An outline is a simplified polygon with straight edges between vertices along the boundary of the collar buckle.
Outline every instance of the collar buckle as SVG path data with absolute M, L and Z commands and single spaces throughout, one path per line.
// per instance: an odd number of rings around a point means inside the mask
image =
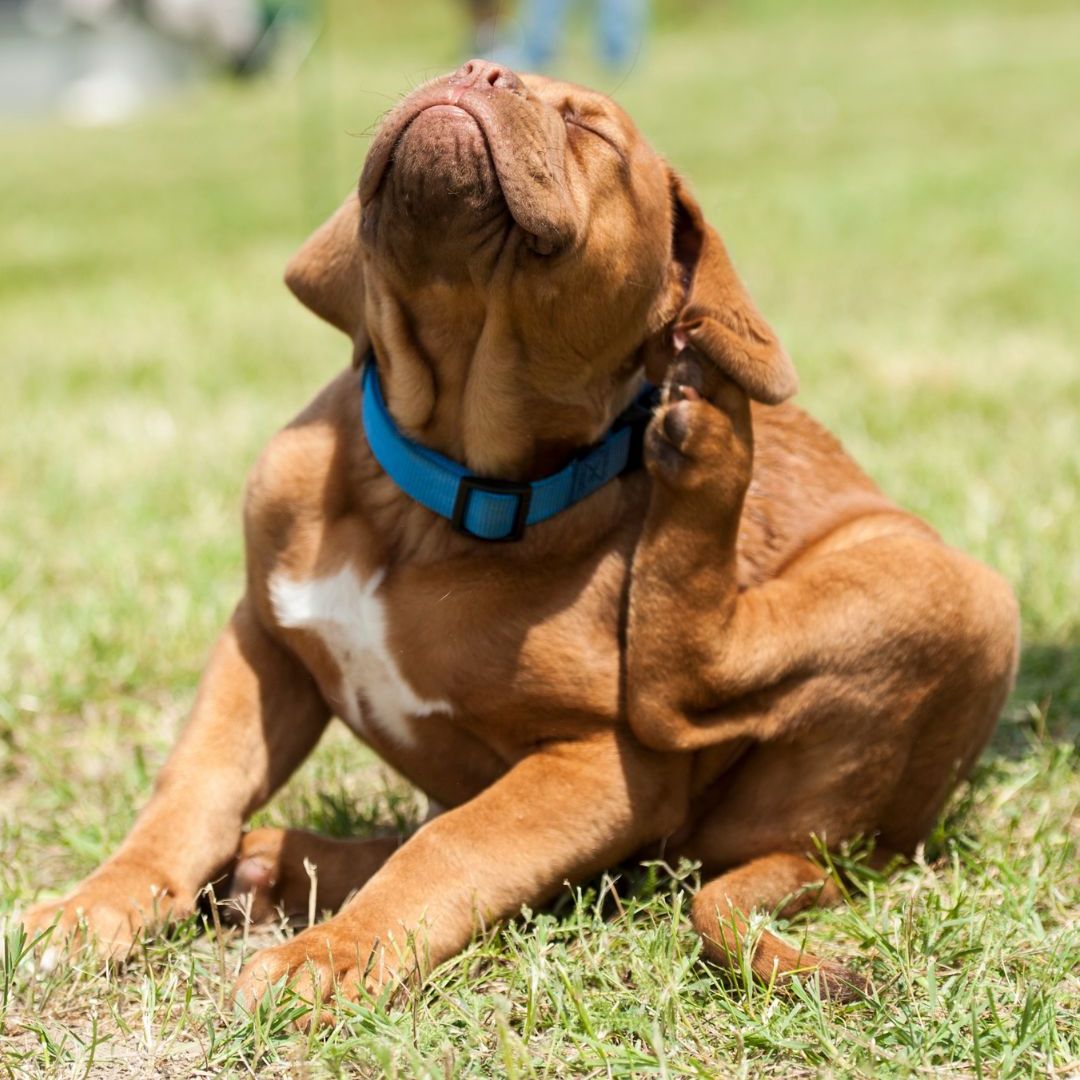
M 466 475 L 460 477 L 451 516 L 452 527 L 460 533 L 473 539 L 491 542 L 511 542 L 521 540 L 524 536 L 533 490 L 531 483 L 504 480 Z M 515 496 L 517 500 L 510 530 L 502 536 L 488 537 L 472 532 L 466 525 L 466 519 L 473 491 L 500 496 Z
M 562 470 L 531 483 L 480 477 L 469 473 L 463 465 L 406 437 L 397 427 L 383 399 L 373 350 L 369 352 L 361 377 L 361 419 L 368 446 L 377 463 L 407 496 L 437 515 L 449 520 L 457 532 L 472 539 L 488 542 L 520 542 L 528 526 L 542 523 L 581 501 L 618 476 L 640 467 L 642 435 L 651 417 L 652 391 L 647 387 L 598 443 L 577 453 Z

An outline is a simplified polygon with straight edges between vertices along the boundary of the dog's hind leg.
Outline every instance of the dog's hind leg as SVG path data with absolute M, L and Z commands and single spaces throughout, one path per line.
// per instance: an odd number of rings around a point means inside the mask
M 873 730 L 909 747 L 917 733 L 898 718 L 926 716 L 917 706 L 951 692 L 954 701 L 985 701 L 985 711 L 965 715 L 966 730 L 953 734 L 947 715 L 929 718 L 941 731 L 940 748 L 970 765 L 988 737 L 1016 672 L 1018 611 L 1011 589 L 996 573 L 943 544 L 927 526 L 882 500 L 846 519 L 836 508 L 824 517 L 823 531 L 792 551 L 773 577 L 743 588 L 736 577 L 742 505 L 752 473 L 753 443 L 749 405 L 739 389 L 689 356 L 674 365 L 663 407 L 646 432 L 646 462 L 654 479 L 648 516 L 634 556 L 628 613 L 626 699 L 630 725 L 643 744 L 660 751 L 696 751 L 746 737 L 766 742 L 805 736 L 812 716 L 831 726 L 836 713 L 879 721 Z M 829 501 L 829 492 L 815 491 L 815 499 Z
M 246 918 L 257 923 L 274 919 L 279 911 L 289 918 L 308 918 L 311 913 L 336 912 L 354 892 L 364 885 L 403 842 L 404 837 L 335 838 L 300 829 L 258 828 L 246 833 L 242 841 L 223 905 L 227 921 L 236 922 Z
M 756 938 L 748 941 L 750 926 L 748 917 L 753 911 L 775 912 L 788 917 L 816 904 L 836 903 L 840 896 L 840 891 L 824 870 L 802 855 L 776 852 L 750 861 L 706 883 L 694 899 L 691 916 L 694 927 L 702 937 L 705 955 L 722 966 L 739 971 L 749 951 L 748 964 L 754 975 L 765 983 L 787 981 L 794 975 L 818 976 L 821 994 L 835 1000 L 850 999 L 866 988 L 866 981 L 840 963 L 821 959 L 785 942 L 768 930 L 762 930 Z

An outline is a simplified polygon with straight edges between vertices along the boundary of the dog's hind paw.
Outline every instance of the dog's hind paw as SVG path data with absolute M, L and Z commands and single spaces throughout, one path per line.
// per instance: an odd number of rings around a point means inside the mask
M 749 402 L 744 392 L 692 349 L 683 350 L 670 368 L 664 385 L 661 404 L 647 432 L 645 442 L 645 463 L 654 480 L 676 491 L 699 492 L 719 509 L 738 507 L 750 479 L 752 453 Z

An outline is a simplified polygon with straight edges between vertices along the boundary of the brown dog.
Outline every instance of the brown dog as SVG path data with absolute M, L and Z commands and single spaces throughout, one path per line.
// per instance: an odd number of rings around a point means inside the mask
M 522 482 L 548 476 L 602 436 L 640 387 L 643 369 L 668 382 L 645 442 L 647 471 L 622 475 L 508 545 L 467 536 L 403 492 L 376 461 L 362 425 L 358 372 L 346 370 L 270 443 L 251 475 L 246 498 L 247 590 L 210 661 L 188 726 L 121 850 L 63 901 L 37 906 L 26 920 L 36 930 L 59 918 L 58 940 L 85 922 L 101 944 L 122 955 L 139 932 L 191 910 L 202 886 L 231 869 L 236 892 L 253 892 L 256 912 L 307 909 L 306 857 L 319 865 L 320 907 L 347 905 L 333 918 L 257 955 L 239 978 L 247 999 L 283 976 L 324 997 L 334 984 L 353 995 L 442 962 L 466 943 L 478 922 L 511 915 L 668 837 L 669 852 L 701 861 L 708 880 L 692 910 L 708 954 L 723 963 L 739 950 L 750 909 L 795 911 L 831 890 L 811 852 L 857 836 L 876 837 L 880 850 L 911 853 L 985 743 L 1013 680 L 1018 614 L 1009 586 L 889 502 L 825 431 L 785 400 L 797 386 L 790 362 L 733 272 L 721 242 L 682 183 L 606 97 L 476 61 L 415 91 L 388 115 L 370 150 L 358 191 L 291 261 L 286 280 L 303 302 L 351 336 L 357 366 L 372 348 L 388 410 L 403 433 L 482 476 Z M 330 840 L 297 831 L 241 830 L 317 742 L 335 713 L 445 810 L 405 841 Z M 824 990 L 839 992 L 854 976 L 765 935 L 756 944 L 752 968 L 766 978 L 819 967 Z

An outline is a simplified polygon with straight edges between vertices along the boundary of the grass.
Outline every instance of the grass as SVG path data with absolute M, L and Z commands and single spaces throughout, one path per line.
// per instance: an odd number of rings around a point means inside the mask
M 744 0 L 716 6 L 667 0 L 645 54 L 625 82 L 593 69 L 579 46 L 566 70 L 617 95 L 692 182 L 801 369 L 803 404 L 830 425 L 891 494 L 1016 583 L 1026 644 L 1019 683 L 993 744 L 918 863 L 885 882 L 863 872 L 848 904 L 787 925 L 833 954 L 853 954 L 874 979 L 876 995 L 851 1006 L 824 1005 L 809 988 L 787 998 L 702 965 L 685 914 L 692 868 L 629 867 L 477 941 L 404 1008 L 343 1006 L 339 1025 L 313 1038 L 289 1030 L 289 1002 L 249 1020 L 232 1016 L 225 992 L 244 955 L 279 932 L 204 934 L 195 919 L 142 948 L 125 971 L 105 977 L 91 966 L 40 977 L 14 965 L 15 929 L 0 977 L 0 1076 L 383 1075 L 400 1076 L 1080 1076 L 1080 785 L 1075 741 L 1080 725 L 1080 453 L 1080 270 L 1076 178 L 1080 173 L 1080 10 L 1065 0 L 889 4 Z M 396 92 L 454 62 L 461 35 L 452 4 L 333 6 L 321 41 L 296 78 L 203 87 L 121 129 L 87 132 L 51 124 L 5 125 L 0 234 L 0 898 L 1 915 L 90 871 L 121 838 L 185 716 L 204 655 L 242 584 L 238 497 L 246 468 L 267 438 L 348 359 L 344 341 L 301 311 L 278 283 L 284 260 L 354 180 L 366 148 L 364 133 Z M 259 820 L 347 832 L 418 817 L 422 801 L 345 734 L 336 731 Z

